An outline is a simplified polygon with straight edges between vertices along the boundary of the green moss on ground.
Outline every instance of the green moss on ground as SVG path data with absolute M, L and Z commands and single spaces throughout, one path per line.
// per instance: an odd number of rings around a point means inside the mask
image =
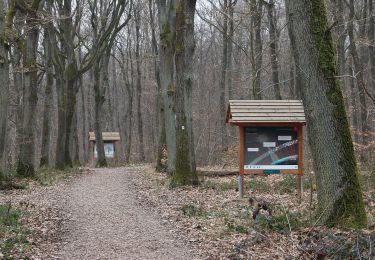
M 14 256 L 17 256 L 17 259 L 27 259 L 27 257 L 24 258 L 23 255 L 24 248 L 28 246 L 29 242 L 28 237 L 31 233 L 28 229 L 24 228 L 20 223 L 20 219 L 22 215 L 21 210 L 13 207 L 9 202 L 5 204 L 0 204 L 0 251 L 2 255 L 2 259 L 15 259 Z

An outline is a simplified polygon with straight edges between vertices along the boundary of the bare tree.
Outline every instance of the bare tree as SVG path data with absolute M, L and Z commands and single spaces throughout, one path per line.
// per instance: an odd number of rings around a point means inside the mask
M 335 51 L 333 46 L 331 34 L 328 27 L 325 4 L 323 0 L 310 1 L 306 0 L 297 1 L 287 0 L 286 5 L 289 33 L 296 63 L 301 76 L 302 94 L 305 110 L 311 150 L 314 161 L 314 168 L 317 182 L 318 202 L 318 215 L 321 222 L 330 226 L 342 225 L 354 227 L 365 227 L 367 222 L 354 152 L 349 126 L 341 90 L 335 78 L 337 76 L 335 60 Z
M 277 20 L 275 16 L 275 1 L 273 0 L 269 0 L 267 4 L 267 8 L 269 28 L 269 41 L 270 39 L 269 48 L 271 61 L 272 73 L 272 81 L 276 99 L 282 99 L 280 88 L 279 75 L 279 70 L 278 43 Z
M 160 71 L 158 59 L 159 52 L 158 49 L 158 45 L 156 37 L 156 28 L 155 30 L 156 25 L 154 15 L 154 9 L 153 5 L 154 1 L 149 0 L 149 9 L 150 21 L 151 35 L 152 39 L 151 42 L 152 46 L 152 50 L 154 57 L 154 70 L 157 87 L 158 94 L 157 95 L 157 104 L 156 108 L 158 113 L 157 118 L 158 131 L 157 133 L 158 137 L 157 142 L 156 167 L 156 171 L 161 172 L 166 171 L 166 165 L 163 163 L 164 151 L 166 148 L 166 140 L 165 121 L 164 108 L 162 92 L 160 80 Z
M 45 25 L 44 32 L 44 38 L 43 42 L 44 52 L 45 65 L 46 77 L 46 83 L 44 97 L 44 113 L 43 117 L 42 140 L 41 157 L 40 162 L 40 166 L 50 166 L 50 144 L 51 122 L 51 114 L 53 98 L 53 91 L 54 77 L 52 55 L 52 40 L 49 38 L 54 36 L 52 32 L 53 28 L 53 24 L 49 22 Z M 52 17 L 52 6 L 51 2 L 46 2 L 46 10 L 49 16 Z
M 7 42 L 7 38 L 5 32 L 6 28 L 5 17 L 5 4 L 4 0 L 0 0 L 0 40 L 0 58 L 0 95 L 0 187 L 6 176 L 5 153 L 6 131 L 7 127 L 9 91 L 9 62 L 8 53 L 9 47 Z
M 196 0 L 190 0 L 186 1 L 178 1 L 176 8 L 176 95 L 176 169 L 172 181 L 175 185 L 198 185 L 198 179 L 196 171 L 195 156 L 195 152 L 193 134 L 192 101 L 192 90 L 194 78 L 193 73 L 193 57 L 195 48 L 194 29 L 194 21 Z
M 159 49 L 160 67 L 160 82 L 162 91 L 165 116 L 165 123 L 166 139 L 168 154 L 168 166 L 167 170 L 169 174 L 173 174 L 175 172 L 176 158 L 176 131 L 175 108 L 175 94 L 176 88 L 174 82 L 174 68 L 175 40 L 175 27 L 176 13 L 175 9 L 177 5 L 176 0 L 169 1 L 161 0 L 157 0 L 160 35 Z
M 35 157 L 35 149 L 34 144 L 35 136 L 34 123 L 36 119 L 36 109 L 38 98 L 37 96 L 38 84 L 37 52 L 39 35 L 39 24 L 37 14 L 39 8 L 40 0 L 35 0 L 30 3 L 25 1 L 16 1 L 16 7 L 18 11 L 24 13 L 26 17 L 25 29 L 27 33 L 24 40 L 25 42 L 25 47 L 23 55 L 24 87 L 22 134 L 19 157 L 17 168 L 17 173 L 21 176 L 33 177 L 35 173 L 34 163 Z
M 263 4 L 262 0 L 249 0 L 250 9 L 251 13 L 251 30 L 250 34 L 251 56 L 252 71 L 253 93 L 253 99 L 262 99 L 261 86 L 261 75 L 263 56 L 262 39 L 261 30 L 261 26 L 263 10 Z
M 141 106 L 142 92 L 142 86 L 141 81 L 142 75 L 141 68 L 140 45 L 140 36 L 141 14 L 140 15 L 141 10 L 140 5 L 139 2 L 134 10 L 135 33 L 136 34 L 135 41 L 136 41 L 135 50 L 136 68 L 137 74 L 136 87 L 137 109 L 138 132 L 139 138 L 139 158 L 142 163 L 145 159 L 144 148 L 143 135 L 144 137 L 143 130 L 143 123 Z
M 353 25 L 355 18 L 354 0 L 349 0 L 349 20 L 348 24 L 349 48 L 353 63 L 356 77 L 359 96 L 360 114 L 362 142 L 362 145 L 367 146 L 368 142 L 368 132 L 367 107 L 365 89 L 366 87 L 364 77 L 364 72 L 363 65 L 358 54 L 357 49 L 356 42 L 354 36 L 354 25 Z M 364 149 L 361 154 L 362 158 L 362 162 L 366 158 L 365 154 L 366 152 Z

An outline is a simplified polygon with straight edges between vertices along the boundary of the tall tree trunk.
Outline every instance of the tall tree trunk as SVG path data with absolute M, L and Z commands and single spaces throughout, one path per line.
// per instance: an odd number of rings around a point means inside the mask
M 274 14 L 275 10 L 275 5 L 274 0 L 270 0 L 267 7 L 269 27 L 269 32 L 270 44 L 269 48 L 271 61 L 272 73 L 272 81 L 276 99 L 281 100 L 282 98 L 280 90 L 279 73 L 278 42 L 277 24 L 277 20 Z
M 66 90 L 65 92 L 66 85 L 62 74 L 57 71 L 56 76 L 56 83 L 57 99 L 58 113 L 57 111 L 58 122 L 57 131 L 56 150 L 55 167 L 58 169 L 65 169 L 65 150 L 66 128 L 66 109 L 65 111 L 66 103 Z
M 172 175 L 176 169 L 176 135 L 175 102 L 175 94 L 176 88 L 174 82 L 174 65 L 175 43 L 175 25 L 176 13 L 175 9 L 176 5 L 176 0 L 169 1 L 161 0 L 157 0 L 160 34 L 159 48 L 160 68 L 160 79 L 163 96 L 165 117 L 165 122 L 166 138 L 168 157 L 168 165 L 167 172 Z
M 130 80 L 127 80 L 126 89 L 127 87 L 127 94 L 129 98 L 128 100 L 127 119 L 128 129 L 127 133 L 127 137 L 128 143 L 126 151 L 125 160 L 128 164 L 130 161 L 132 142 L 132 137 L 133 117 L 133 106 L 134 94 L 133 96 L 134 90 L 134 76 L 133 78 L 134 72 L 132 60 L 132 55 L 130 43 L 130 39 L 128 45 L 128 46 L 129 47 L 128 51 L 129 59 L 127 67 L 128 68 L 130 69 Z
M 52 90 L 54 81 L 53 76 L 53 68 L 51 47 L 51 42 L 49 33 L 51 29 L 47 27 L 44 31 L 44 43 L 45 57 L 46 61 L 45 64 L 47 69 L 46 76 L 46 84 L 44 96 L 44 111 L 42 133 L 42 142 L 41 153 L 40 166 L 49 166 L 50 162 L 49 156 L 50 154 L 50 144 L 51 122 L 51 114 L 53 98 L 52 94 L 53 94 Z
M 234 38 L 233 40 L 234 34 L 234 9 L 237 2 L 237 0 L 230 0 L 228 8 L 228 15 L 229 19 L 228 26 L 229 27 L 228 32 L 227 53 L 227 80 L 228 96 L 229 100 L 233 99 L 233 94 L 232 77 L 233 64 L 232 60 L 233 52 L 233 44 Z
M 164 106 L 163 101 L 162 90 L 160 80 L 160 72 L 159 63 L 157 58 L 159 54 L 156 37 L 155 29 L 156 25 L 154 19 L 153 4 L 153 0 L 149 0 L 149 4 L 150 24 L 152 40 L 152 47 L 154 58 L 154 70 L 157 87 L 158 94 L 157 95 L 157 106 L 156 104 L 157 114 L 158 135 L 157 144 L 156 167 L 156 172 L 162 172 L 166 171 L 166 166 L 164 162 L 163 163 L 164 157 L 164 151 L 166 148 L 166 138 L 165 123 Z
M 262 60 L 263 56 L 262 51 L 261 25 L 262 11 L 263 7 L 262 0 L 250 0 L 250 10 L 252 15 L 251 18 L 251 28 L 252 26 L 251 33 L 252 37 L 251 41 L 252 49 L 251 47 L 252 65 L 252 71 L 253 93 L 253 98 L 257 100 L 262 99 L 261 88 L 261 80 Z
M 334 31 L 337 48 L 337 66 L 339 75 L 344 75 L 346 71 L 345 64 L 345 40 L 347 35 L 346 30 L 344 19 L 344 13 L 343 0 L 333 0 L 334 4 L 334 22 L 339 26 L 335 27 Z M 345 81 L 341 80 L 341 84 Z
M 88 117 L 86 112 L 87 112 L 85 95 L 86 95 L 85 89 L 86 89 L 83 83 L 83 75 L 80 75 L 78 81 L 78 88 L 80 92 L 81 106 L 81 113 L 80 117 L 82 122 L 82 130 L 81 135 L 83 147 L 83 164 L 87 164 L 89 157 L 89 149 L 87 120 Z M 82 61 L 82 49 L 81 46 L 78 50 L 78 55 L 79 63 L 83 62 Z
M 297 1 L 291 0 L 286 0 L 286 7 L 289 33 L 296 63 L 299 69 L 298 73 L 302 74 L 301 78 L 302 88 L 302 96 L 304 104 L 311 151 L 314 161 L 314 170 L 316 175 L 318 199 L 318 217 L 320 222 L 329 226 L 366 227 L 367 219 L 363 201 L 361 188 L 359 182 L 358 173 L 351 136 L 342 93 L 340 87 L 335 78 L 337 74 L 335 60 L 335 53 L 330 32 L 328 26 L 324 0 L 301 0 Z
M 368 4 L 369 10 L 369 22 L 368 33 L 367 38 L 368 36 L 368 42 L 373 43 L 369 45 L 368 50 L 369 56 L 370 74 L 369 72 L 370 76 L 369 88 L 373 90 L 375 89 L 375 46 L 372 44 L 375 42 L 375 17 L 374 2 L 373 0 L 369 0 Z M 370 123 L 369 126 L 369 133 L 374 131 L 374 123 Z M 374 157 L 374 153 L 372 150 L 372 152 L 373 164 L 375 163 Z M 372 135 L 372 142 L 375 140 L 374 135 Z
M 75 54 L 74 40 L 75 36 L 75 28 L 73 24 L 72 11 L 72 5 L 71 1 L 64 1 L 63 13 L 66 17 L 62 20 L 63 28 L 63 50 L 66 57 L 66 62 L 67 62 L 64 74 L 66 86 L 66 118 L 65 141 L 64 162 L 65 166 L 72 167 L 73 165 L 71 154 L 71 145 L 70 145 L 73 141 L 73 117 L 76 110 L 76 97 L 78 89 L 77 86 L 77 81 L 78 71 L 77 62 Z
M 360 114 L 362 143 L 362 145 L 366 148 L 361 151 L 361 161 L 365 161 L 367 156 L 366 155 L 367 151 L 366 151 L 368 143 L 368 137 L 369 133 L 368 132 L 367 107 L 365 89 L 366 88 L 364 78 L 363 64 L 361 62 L 358 54 L 355 40 L 354 35 L 354 24 L 353 20 L 355 19 L 354 4 L 354 0 L 350 0 L 349 3 L 350 10 L 349 11 L 348 34 L 349 36 L 349 48 L 351 56 L 352 56 L 355 73 L 357 80 L 357 85 L 359 93 Z
M 101 75 L 100 70 L 101 68 L 99 59 L 95 61 L 93 70 L 94 70 L 93 77 L 94 75 L 94 80 L 93 85 L 94 83 L 95 106 L 94 128 L 96 140 L 97 157 L 97 161 L 96 163 L 97 167 L 106 167 L 107 165 L 104 148 L 104 144 L 102 136 L 102 126 L 101 121 L 102 107 L 104 103 L 105 99 L 104 93 L 102 93 L 100 84 L 101 82 L 100 77 Z
M 23 121 L 22 142 L 20 148 L 19 158 L 17 168 L 17 175 L 28 177 L 33 177 L 35 173 L 34 165 L 35 157 L 35 153 L 34 140 L 35 132 L 34 128 L 36 120 L 36 109 L 38 98 L 37 94 L 38 88 L 37 71 L 38 73 L 37 62 L 37 51 L 39 34 L 38 30 L 36 10 L 38 9 L 38 5 L 36 5 L 34 10 L 29 11 L 26 17 L 26 23 L 25 27 L 27 33 L 23 57 L 23 64 L 25 73 L 24 76 L 24 81 L 25 85 L 24 90 Z
M 193 133 L 192 102 L 193 70 L 193 59 L 195 46 L 194 33 L 194 20 L 196 0 L 187 0 L 183 1 L 179 1 L 176 7 L 176 82 L 176 134 L 176 168 L 175 173 L 172 178 L 172 183 L 178 185 L 197 185 L 198 183 L 195 160 L 195 154 Z
M 369 0 L 369 21 L 368 36 L 368 40 L 370 43 L 374 43 L 375 41 L 375 9 L 373 4 L 374 4 L 373 0 Z M 375 89 L 375 47 L 373 44 L 369 44 L 369 52 L 370 68 L 371 68 L 370 72 L 372 85 L 372 89 Z
M 226 88 L 226 80 L 228 64 L 228 0 L 224 0 L 223 5 L 223 20 L 222 29 L 223 27 L 222 36 L 222 45 L 223 43 L 222 53 L 221 70 L 219 86 L 219 96 L 218 109 L 216 110 L 220 112 L 220 123 L 219 121 L 221 136 L 221 147 L 224 152 L 228 149 L 228 140 L 227 135 L 228 137 L 227 129 L 225 121 L 226 115 L 226 102 L 225 98 Z
M 142 88 L 141 79 L 142 75 L 141 68 L 140 45 L 140 25 L 141 21 L 140 16 L 140 8 L 136 8 L 139 10 L 134 9 L 135 22 L 136 34 L 136 46 L 135 52 L 136 64 L 137 76 L 136 87 L 137 109 L 138 132 L 139 140 L 139 159 L 141 162 L 145 161 L 143 134 L 143 127 L 142 110 L 141 106 L 142 92 Z M 138 7 L 140 7 L 139 4 Z
M 358 130 L 359 132 L 358 121 L 358 114 L 357 97 L 357 93 L 355 85 L 355 74 L 352 63 L 353 63 L 351 58 L 351 64 L 349 68 L 349 75 L 352 75 L 352 78 L 350 80 L 350 90 L 351 110 L 351 115 L 352 123 L 351 125 L 354 130 L 352 136 L 353 134 L 353 140 L 357 146 L 359 143 L 359 137 Z
M 5 35 L 5 30 L 6 26 L 5 21 L 5 4 L 4 0 L 0 0 L 0 40 L 0 58 L 0 94 L 0 155 L 0 188 L 2 183 L 6 177 L 5 156 L 5 146 L 6 136 L 8 107 L 9 95 L 9 67 L 8 52 L 8 48 Z
M 81 166 L 80 157 L 79 141 L 78 132 L 78 111 L 76 110 L 73 117 L 73 136 L 72 149 L 70 150 L 74 151 L 73 154 L 73 165 L 77 166 Z

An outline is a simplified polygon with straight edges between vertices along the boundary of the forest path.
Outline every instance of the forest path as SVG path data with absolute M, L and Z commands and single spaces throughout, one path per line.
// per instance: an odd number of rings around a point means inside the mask
M 65 199 L 61 206 L 66 217 L 66 221 L 62 224 L 62 246 L 59 255 L 59 259 L 195 259 L 189 252 L 189 248 L 171 234 L 167 227 L 162 225 L 160 217 L 152 210 L 143 208 L 138 201 L 134 178 L 137 178 L 137 168 L 104 168 L 102 169 L 92 169 L 93 173 L 82 176 L 73 181 L 63 192 Z

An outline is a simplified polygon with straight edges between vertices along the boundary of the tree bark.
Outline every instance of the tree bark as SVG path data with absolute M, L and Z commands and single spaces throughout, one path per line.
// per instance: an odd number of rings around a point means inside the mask
M 170 175 L 175 173 L 176 159 L 176 130 L 175 107 L 175 94 L 176 88 L 174 82 L 174 65 L 175 43 L 175 24 L 176 14 L 175 10 L 176 4 L 176 0 L 169 1 L 161 0 L 157 0 L 160 34 L 159 48 L 160 66 L 160 79 L 162 91 L 165 116 L 166 139 L 168 156 L 168 166 L 167 171 Z
M 93 69 L 94 81 L 95 108 L 94 127 L 96 141 L 97 157 L 96 167 L 106 167 L 107 165 L 104 148 L 104 144 L 102 136 L 102 126 L 101 121 L 102 109 L 105 99 L 104 93 L 102 91 L 100 85 L 101 82 L 100 77 L 101 76 L 100 69 L 100 60 L 95 61 Z
M 365 90 L 366 86 L 365 86 L 363 65 L 360 60 L 354 36 L 354 22 L 355 17 L 354 6 L 354 0 L 350 0 L 349 3 L 350 10 L 349 11 L 348 34 L 349 36 L 349 48 L 350 52 L 353 62 L 356 77 L 359 96 L 359 102 L 360 106 L 359 107 L 360 111 L 359 112 L 361 124 L 360 125 L 361 129 L 362 143 L 363 147 L 361 151 L 361 161 L 365 161 L 367 157 L 367 151 L 366 151 L 368 143 L 368 134 L 369 136 L 368 130 L 367 115 L 368 111 L 367 107 Z
M 37 12 L 39 5 L 39 1 L 35 1 L 27 13 L 25 27 L 27 34 L 25 40 L 25 46 L 23 56 L 24 84 L 24 95 L 22 140 L 17 167 L 17 175 L 28 177 L 33 177 L 35 173 L 34 163 L 35 159 L 35 154 L 34 139 L 35 133 L 34 126 L 36 119 L 36 109 L 38 98 L 37 94 L 38 88 L 37 71 L 38 73 L 37 62 L 37 52 L 39 33 L 37 21 L 38 21 L 36 12 Z
M 130 40 L 129 39 L 128 46 L 128 53 L 130 61 L 127 61 L 127 68 L 131 69 L 130 70 L 130 82 L 127 78 L 127 84 L 126 84 L 128 99 L 127 119 L 125 122 L 127 122 L 127 140 L 128 144 L 126 150 L 125 159 L 126 163 L 130 162 L 132 142 L 132 137 L 133 119 L 133 115 L 134 93 L 134 80 L 133 76 L 134 72 L 132 60 L 132 55 L 131 51 Z M 124 76 L 126 75 L 125 73 Z
M 233 44 L 234 38 L 233 40 L 234 34 L 234 9 L 237 2 L 237 0 L 230 0 L 228 8 L 228 15 L 229 19 L 228 24 L 228 33 L 227 54 L 227 78 L 228 96 L 229 100 L 233 99 L 233 92 L 232 77 L 233 64 L 232 60 L 233 52 Z
M 251 41 L 252 49 L 251 47 L 252 69 L 253 95 L 253 97 L 256 101 L 262 99 L 261 86 L 261 79 L 262 61 L 263 57 L 262 50 L 261 26 L 262 11 L 263 7 L 262 0 L 250 0 L 250 10 L 252 15 L 251 18 L 251 33 L 252 37 Z
M 195 46 L 194 33 L 194 20 L 196 0 L 178 1 L 176 8 L 176 83 L 176 135 L 176 168 L 175 173 L 172 177 L 172 185 L 198 185 L 198 179 L 196 170 L 193 132 L 192 103 L 193 69 L 193 59 Z
M 41 152 L 40 167 L 46 166 L 50 166 L 50 161 L 49 157 L 50 153 L 50 144 L 51 122 L 51 114 L 53 98 L 52 94 L 53 94 L 52 90 L 54 81 L 53 76 L 53 66 L 51 48 L 50 32 L 51 28 L 46 28 L 45 27 L 44 34 L 44 43 L 43 41 L 45 56 L 45 66 L 47 70 L 46 75 L 46 84 L 44 96 L 44 111 L 42 133 L 42 143 Z M 52 25 L 47 25 L 49 27 Z
M 271 61 L 272 75 L 272 81 L 275 94 L 275 98 L 280 101 L 282 98 L 280 89 L 279 74 L 278 42 L 277 23 L 277 19 L 276 19 L 274 14 L 275 10 L 274 6 L 275 6 L 274 0 L 270 0 L 267 7 L 268 16 L 269 30 L 269 37 L 270 43 L 269 48 Z
M 143 134 L 143 123 L 141 106 L 142 92 L 142 88 L 141 79 L 142 75 L 141 68 L 140 45 L 140 22 L 141 24 L 140 14 L 141 8 L 136 8 L 138 9 L 134 9 L 135 24 L 136 32 L 136 47 L 135 51 L 136 65 L 137 77 L 136 86 L 137 108 L 138 133 L 139 139 L 139 158 L 140 162 L 144 162 L 145 160 Z M 138 7 L 140 7 L 139 4 Z
M 58 116 L 58 125 L 56 145 L 56 149 L 55 168 L 63 170 L 65 167 L 65 155 L 66 123 L 66 109 L 65 111 L 66 103 L 66 90 L 65 92 L 66 85 L 62 74 L 57 71 L 56 76 L 57 103 L 58 107 L 57 118 Z
M 74 39 L 75 35 L 75 28 L 73 24 L 72 11 L 72 5 L 71 1 L 64 1 L 63 14 L 66 17 L 62 20 L 63 28 L 63 40 L 62 44 L 64 53 L 66 57 L 66 65 L 64 75 L 66 86 L 66 120 L 65 139 L 64 164 L 68 167 L 72 167 L 73 163 L 71 155 L 71 144 L 73 141 L 73 117 L 76 110 L 76 104 L 77 102 L 76 97 L 78 90 L 77 86 L 78 74 L 78 69 L 75 51 Z
M 5 22 L 5 4 L 4 0 L 0 0 L 0 83 L 0 121 L 0 188 L 2 183 L 6 178 L 5 152 L 6 134 L 8 113 L 9 91 L 9 61 L 8 56 L 9 46 L 8 46 L 5 34 L 6 25 Z
M 289 33 L 296 63 L 301 74 L 302 94 L 305 110 L 310 145 L 314 163 L 314 170 L 316 175 L 318 199 L 318 218 L 320 222 L 329 226 L 364 227 L 368 224 L 358 177 L 358 173 L 350 131 L 342 94 L 340 87 L 335 78 L 336 74 L 335 53 L 330 32 L 328 26 L 324 0 L 301 0 L 297 1 L 291 0 L 286 0 L 286 7 Z
M 156 172 L 162 172 L 166 171 L 166 165 L 163 160 L 164 160 L 164 152 L 166 148 L 166 138 L 165 123 L 164 106 L 163 101 L 162 90 L 160 80 L 160 66 L 157 58 L 159 54 L 155 30 L 156 25 L 154 19 L 153 4 L 153 0 L 149 0 L 150 28 L 151 26 L 152 48 L 154 59 L 154 72 L 157 85 L 157 103 L 156 107 L 157 111 L 157 122 L 158 130 L 157 134 L 158 136 L 157 143 L 156 166 Z
M 220 123 L 219 121 L 221 136 L 221 147 L 224 152 L 228 149 L 228 140 L 227 135 L 228 137 L 227 129 L 225 121 L 226 117 L 226 102 L 225 98 L 226 88 L 226 80 L 228 65 L 228 0 L 224 0 L 222 9 L 223 9 L 222 37 L 222 54 L 221 69 L 219 85 L 219 96 L 218 111 L 220 111 Z
M 344 75 L 346 71 L 345 64 L 345 40 L 347 35 L 346 30 L 344 19 L 344 13 L 343 0 L 333 0 L 334 4 L 334 22 L 338 25 L 335 29 L 334 31 L 337 48 L 337 67 L 339 75 Z M 342 85 L 344 82 L 342 79 L 341 81 Z

